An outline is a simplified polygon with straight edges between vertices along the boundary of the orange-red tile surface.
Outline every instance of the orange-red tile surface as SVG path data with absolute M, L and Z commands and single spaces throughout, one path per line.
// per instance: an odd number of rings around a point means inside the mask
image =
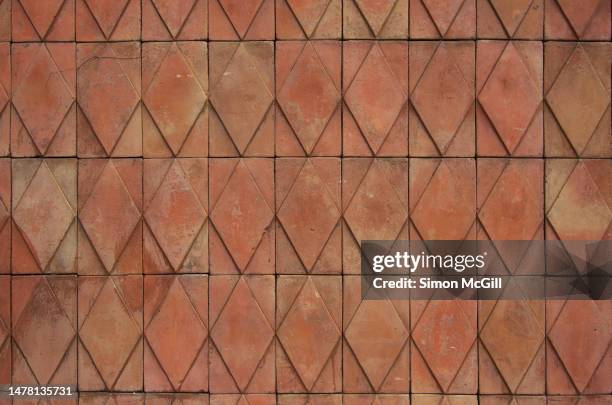
M 612 308 L 609 300 L 574 300 L 562 294 L 534 301 L 517 276 L 555 274 L 550 255 L 542 262 L 538 241 L 559 241 L 569 251 L 571 240 L 612 240 L 612 17 L 610 0 L 0 0 L 0 403 L 114 405 L 607 405 L 612 402 Z M 410 292 L 405 298 L 362 296 L 360 276 L 362 240 L 411 240 L 411 247 L 426 249 L 426 240 L 491 240 L 488 256 L 504 275 L 514 275 L 501 296 L 485 300 L 440 300 Z M 79 394 L 69 398 L 8 399 L 3 392 L 7 384 L 70 385 Z M 504 240 L 524 241 L 511 249 Z

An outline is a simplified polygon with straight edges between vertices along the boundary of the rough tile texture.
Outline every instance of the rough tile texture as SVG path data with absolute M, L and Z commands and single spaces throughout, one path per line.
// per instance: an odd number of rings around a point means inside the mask
M 436 156 L 461 157 L 474 156 L 475 122 L 475 46 L 474 41 L 416 41 L 410 43 L 410 75 L 409 79 L 410 97 L 409 125 L 410 155 L 432 157 Z
M 143 230 L 142 219 L 142 161 L 137 159 L 81 159 L 79 163 L 79 236 L 78 245 L 80 274 L 91 274 L 142 273 Z
M 81 43 L 77 45 L 77 73 L 78 81 L 77 96 L 79 109 L 77 115 L 78 153 L 79 157 L 111 157 L 142 156 L 141 83 L 141 44 L 134 42 L 104 43 L 89 44 Z
M 0 0 L 0 392 L 6 384 L 69 385 L 80 395 L 69 398 L 28 398 L 23 404 L 59 405 L 607 405 L 612 402 L 612 307 L 609 301 L 572 300 L 562 294 L 547 300 L 527 300 L 524 286 L 510 281 L 500 300 L 436 300 L 410 292 L 410 299 L 361 296 L 359 246 L 364 239 L 410 240 L 413 247 L 427 249 L 426 240 L 492 240 L 489 256 L 506 276 L 556 274 L 538 252 L 538 240 L 561 241 L 568 251 L 572 240 L 612 239 L 612 27 L 609 0 Z M 522 240 L 524 246 L 509 250 L 506 240 Z M 0 393 L 0 405 L 13 402 Z
M 182 275 L 180 276 L 144 276 L 144 323 L 145 327 L 144 382 L 146 391 L 163 391 L 196 392 L 208 391 L 208 277 L 204 275 Z
M 77 380 L 77 346 L 76 342 L 77 324 L 77 276 L 13 276 L 12 281 L 11 321 L 12 327 L 12 383 L 18 385 L 63 385 L 75 387 Z

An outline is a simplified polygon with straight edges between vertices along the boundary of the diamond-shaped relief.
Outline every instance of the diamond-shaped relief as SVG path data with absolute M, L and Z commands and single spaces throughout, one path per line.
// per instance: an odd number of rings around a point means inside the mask
M 10 132 L 10 118 L 11 114 L 10 99 L 12 79 L 11 76 L 11 45 L 8 43 L 0 43 L 0 156 L 9 156 Z M 2 5 L 0 2 L 0 26 L 1 24 L 2 13 L 1 9 Z M 0 36 L 1 34 L 2 28 L 0 28 Z
M 273 276 L 211 276 L 210 317 L 211 326 L 210 333 L 211 340 L 210 389 L 212 393 L 251 392 L 266 393 L 274 391 L 275 378 L 274 363 L 275 339 L 274 301 L 275 297 Z
M 145 395 L 136 393 L 97 393 L 79 392 L 79 404 L 90 405 L 135 405 L 144 403 L 145 399 Z
M 545 10 L 546 14 L 545 19 L 545 39 L 560 40 L 610 40 L 611 32 L 611 23 L 610 19 L 611 5 L 609 1 L 603 0 L 588 0 L 578 3 L 573 2 L 569 0 L 547 0 Z
M 75 7 L 75 0 L 12 0 L 12 39 L 17 42 L 32 41 L 73 41 L 75 37 L 75 21 L 74 17 Z
M 349 403 L 345 395 L 337 394 L 282 394 L 278 396 L 277 404 L 280 405 L 340 405 L 344 403 Z
M 601 44 L 546 43 L 546 52 L 547 68 L 546 75 L 546 102 L 549 109 L 546 128 L 547 154 L 551 156 L 582 156 L 603 157 L 612 156 L 612 148 L 606 140 L 610 135 L 610 61 L 612 61 L 612 47 L 609 43 Z
M 442 38 L 465 39 L 474 38 L 476 31 L 476 0 L 452 0 L 441 2 L 434 0 L 410 0 L 410 34 L 411 38 Z
M 320 392 L 334 392 L 340 389 L 340 348 L 341 327 L 339 323 L 341 316 L 341 278 L 332 276 L 281 276 L 278 282 L 277 322 L 278 326 L 277 334 L 281 347 L 277 352 L 277 365 L 278 375 L 277 388 L 279 392 Z
M 461 156 L 474 153 L 469 145 L 474 136 L 474 50 L 474 42 L 442 42 L 437 45 L 429 43 L 414 43 L 411 47 L 411 56 L 419 62 L 411 69 L 411 101 L 414 111 L 410 116 L 411 123 L 410 132 L 411 141 L 410 148 L 411 155 L 423 156 L 440 155 Z M 427 137 L 431 146 L 426 146 Z M 445 111 L 441 117 L 440 111 Z
M 527 299 L 521 283 L 511 281 L 506 284 L 503 294 L 498 301 L 488 300 L 479 301 L 479 335 L 481 344 L 479 354 L 480 391 L 484 393 L 493 394 L 511 393 L 538 394 L 544 394 L 544 321 L 545 317 L 544 302 Z M 500 377 L 503 382 L 500 388 L 499 382 Z
M 282 229 L 277 231 L 277 251 L 278 271 L 285 274 L 308 272 L 340 273 L 341 263 L 340 227 L 339 222 L 341 214 L 340 189 L 340 159 L 315 158 L 306 160 L 297 158 L 295 159 L 280 159 L 276 161 L 277 191 L 277 216 Z
M 271 40 L 275 39 L 274 26 L 274 0 L 209 0 L 209 37 L 213 40 Z
M 343 0 L 343 29 L 345 38 L 356 39 L 390 38 L 399 39 L 408 39 L 408 0 Z
M 143 22 L 142 33 L 144 40 L 199 40 L 206 39 L 208 30 L 208 2 L 204 0 L 144 0 L 142 3 L 142 18 Z
M 76 154 L 76 122 L 74 106 L 76 95 L 75 44 L 14 44 L 12 48 L 13 93 L 12 98 L 13 109 L 12 139 L 11 143 L 13 156 L 68 156 Z
M 218 117 L 211 117 L 211 154 L 216 156 L 239 155 L 271 155 L 273 148 L 273 116 L 269 112 L 274 100 L 273 45 L 268 42 L 249 42 L 234 43 L 211 43 L 211 81 L 211 100 L 213 109 Z
M 276 44 L 277 58 L 277 98 L 281 113 L 277 115 L 277 143 L 282 142 L 282 146 L 277 144 L 277 151 L 283 154 L 293 154 L 288 145 L 295 136 L 303 149 L 300 154 L 333 154 L 331 145 L 324 149 L 326 142 L 333 142 L 339 145 L 340 128 L 339 124 L 340 78 L 340 42 L 307 42 L 303 44 L 292 42 L 280 42 Z
M 478 217 L 483 228 L 491 240 L 530 240 L 539 236 L 543 223 L 543 161 L 535 159 L 515 160 L 499 160 L 487 159 L 479 161 L 478 174 L 478 181 L 479 185 L 478 196 L 480 209 Z M 514 198 L 507 198 L 512 194 Z
M 14 276 L 12 281 L 13 379 L 13 383 L 26 385 L 35 384 L 59 384 L 75 387 L 77 366 L 76 361 L 76 346 L 75 342 L 76 330 L 77 288 L 76 276 Z
M 207 115 L 205 107 L 207 102 L 207 55 L 205 43 L 186 42 L 168 43 L 147 43 L 143 45 L 143 85 L 144 89 L 143 102 L 146 109 L 143 126 L 144 146 L 144 154 L 148 157 L 156 157 L 177 155 L 186 156 L 205 156 L 207 151 Z
M 408 148 L 404 141 L 407 137 L 406 112 L 405 105 L 407 101 L 407 44 L 398 42 L 387 43 L 375 43 L 357 42 L 344 44 L 345 53 L 353 58 L 345 58 L 344 75 L 344 101 L 347 108 L 344 115 L 344 135 L 345 143 L 355 144 L 359 141 L 353 133 L 358 127 L 367 149 L 365 153 L 359 153 L 356 145 L 351 145 L 344 155 L 367 155 L 369 150 L 371 154 L 386 154 L 384 148 L 393 143 L 396 148 Z M 397 150 L 390 153 L 397 154 Z
M 143 320 L 143 293 L 142 276 L 80 276 L 79 281 L 79 369 L 79 389 L 86 391 L 118 390 L 123 391 L 129 390 L 134 391 L 142 389 L 143 366 L 142 354 L 143 350 L 142 330 Z
M 0 275 L 0 384 L 7 385 L 11 382 L 11 375 L 12 371 L 11 362 L 12 362 L 11 355 L 11 305 L 10 301 L 11 297 L 11 277 L 7 275 Z
M 475 237 L 474 228 L 476 213 L 476 165 L 474 159 L 410 159 L 410 218 L 414 228 L 410 239 L 435 240 L 456 240 L 471 239 Z
M 345 341 L 343 351 L 343 389 L 347 392 L 363 392 L 408 393 L 410 388 L 409 371 L 409 303 L 387 299 L 363 299 L 361 292 L 361 278 L 354 276 L 344 277 L 343 293 L 344 297 L 343 320 Z
M 79 160 L 79 219 L 81 227 L 79 229 L 79 274 L 139 273 L 142 268 L 141 257 L 142 253 L 142 162 L 134 159 L 106 160 Z
M 198 275 L 176 276 L 146 276 L 144 281 L 145 291 L 144 307 L 145 333 L 146 338 L 144 364 L 145 391 L 202 391 L 207 389 L 208 373 L 208 281 L 207 276 Z
M 547 161 L 546 185 L 547 183 L 546 196 L 547 223 L 552 227 L 550 236 L 565 240 L 602 240 L 609 239 L 612 228 L 612 196 L 608 190 L 607 182 L 612 172 L 612 164 L 606 160 L 580 161 L 568 161 L 551 159 Z
M 169 270 L 177 272 L 208 272 L 207 240 L 208 230 L 206 225 L 208 197 L 207 183 L 208 179 L 208 168 L 206 159 L 147 159 L 144 163 L 144 185 L 145 211 L 144 216 L 146 223 L 144 238 L 144 270 L 148 273 L 160 273 Z
M 10 219 L 12 206 L 11 197 L 11 160 L 7 158 L 1 158 L 0 161 L 0 274 L 11 274 L 11 232 L 12 222 Z
M 412 337 L 413 345 L 411 354 L 412 374 L 412 392 L 434 392 L 467 394 L 476 392 L 478 380 L 476 370 L 476 349 L 475 345 L 477 312 L 476 302 L 459 300 L 452 301 L 437 300 L 427 301 L 411 301 L 411 311 Z
M 113 1 L 97 0 L 76 0 L 76 37 L 77 41 L 115 41 L 138 40 L 141 36 L 141 1 L 137 0 L 117 0 Z
M 519 39 L 542 39 L 544 22 L 544 0 L 518 0 L 510 2 L 501 0 L 477 0 L 477 13 L 478 17 L 477 26 L 478 38 L 503 39 L 510 38 Z
M 604 377 L 610 369 L 606 365 L 606 360 L 610 355 L 610 342 L 612 342 L 612 328 L 607 315 L 612 309 L 609 301 L 575 300 L 559 301 L 561 300 L 547 301 L 547 335 L 548 339 L 547 352 L 547 390 L 558 394 L 609 393 L 611 387 L 610 380 Z
M 210 241 L 211 273 L 274 273 L 274 204 L 273 195 L 274 189 L 273 162 L 269 159 L 211 159 L 210 173 L 211 179 L 210 189 L 211 217 L 213 228 Z
M 276 34 L 278 39 L 304 39 L 308 38 L 317 39 L 338 39 L 341 37 L 342 21 L 342 11 L 341 0 L 280 0 L 276 2 Z
M 343 160 L 343 177 L 342 202 L 344 223 L 343 230 L 343 273 L 351 273 L 360 272 L 360 264 L 359 243 L 364 240 L 408 240 L 408 165 L 406 159 L 373 159 L 353 158 Z
M 59 273 L 74 272 L 76 256 L 75 246 L 76 242 L 75 224 L 76 210 L 76 161 L 72 159 L 43 160 L 37 159 L 13 160 L 13 195 L 12 210 L 13 216 L 12 245 L 12 267 L 14 273 Z
M 210 404 L 213 405 L 276 405 L 277 401 L 276 394 L 214 394 L 210 396 Z
M 530 42 L 509 42 L 504 46 L 502 42 L 494 41 L 481 41 L 478 45 L 478 54 L 481 65 L 488 65 L 492 67 L 483 72 L 478 72 L 479 106 L 477 122 L 478 128 L 478 155 L 541 155 L 543 141 L 543 126 L 541 105 L 542 97 L 542 44 Z
M 148 393 L 146 396 L 146 404 L 153 405 L 209 405 L 209 399 L 208 394 L 190 394 L 186 393 L 176 394 L 167 394 Z
M 142 152 L 142 130 L 140 100 L 141 92 L 141 73 L 140 44 L 133 43 L 81 44 L 77 45 L 78 85 L 77 91 L 79 108 L 77 122 L 79 145 L 79 157 L 107 157 L 140 156 Z

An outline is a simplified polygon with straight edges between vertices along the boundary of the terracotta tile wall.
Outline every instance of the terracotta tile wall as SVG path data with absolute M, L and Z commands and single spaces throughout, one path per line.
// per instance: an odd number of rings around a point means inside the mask
M 79 389 L 81 398 L 49 401 L 54 404 L 174 404 L 475 405 L 602 405 L 612 403 L 612 306 L 610 301 L 362 301 L 359 282 L 359 241 L 366 239 L 465 239 L 519 240 L 612 238 L 611 0 L 489 0 L 0 0 L 0 384 L 69 385 Z M 510 272 L 521 272 L 523 252 L 499 251 Z

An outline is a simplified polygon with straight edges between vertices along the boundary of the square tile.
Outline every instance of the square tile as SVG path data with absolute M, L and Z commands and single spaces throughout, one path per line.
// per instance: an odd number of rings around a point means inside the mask
M 137 394 L 101 393 L 80 393 L 79 398 L 79 405 L 142 405 L 144 400 L 144 394 Z
M 244 404 L 257 405 L 277 405 L 276 394 L 214 394 L 210 396 L 210 405 L 240 405 Z
M 604 40 L 609 41 L 611 37 L 611 23 L 610 19 L 611 9 L 611 3 L 607 0 L 596 0 L 583 4 L 558 0 L 545 0 L 545 38 L 551 40 Z
M 545 55 L 544 88 L 546 103 L 544 112 L 545 124 L 545 149 L 547 157 L 612 157 L 611 128 L 611 111 L 610 107 L 611 87 L 612 43 L 545 42 Z
M 274 355 L 276 346 L 274 313 L 275 293 L 275 276 L 258 276 L 210 276 L 210 368 L 210 392 L 214 394 L 219 393 L 275 393 L 275 372 Z
M 302 156 L 306 155 L 323 156 L 339 156 L 341 152 L 341 114 L 340 110 L 341 88 L 341 58 L 342 50 L 340 41 L 310 41 L 306 42 L 288 41 L 278 41 L 276 45 L 276 96 L 278 103 L 275 128 L 276 156 Z
M 526 242 L 544 239 L 544 161 L 540 159 L 503 159 L 477 159 L 478 209 L 478 221 L 477 240 L 490 240 L 495 248 L 495 254 L 509 274 L 518 274 L 524 269 L 534 268 L 526 265 L 532 254 L 537 255 L 537 250 L 529 249 L 539 244 L 531 244 Z M 526 241 L 517 248 L 497 241 Z
M 471 41 L 438 42 L 432 41 L 415 41 L 410 43 L 410 99 L 411 105 L 409 116 L 410 155 L 417 157 L 471 157 L 475 155 L 474 145 L 475 131 L 475 43 Z M 439 115 L 442 110 L 444 115 Z
M 547 300 L 546 305 L 546 360 L 547 378 L 546 391 L 550 395 L 609 394 L 612 388 L 612 383 L 608 377 L 612 368 L 610 343 L 612 339 L 612 329 L 608 321 L 612 308 L 612 302 L 608 300 L 578 300 L 561 297 Z
M 477 48 L 477 98 L 476 119 L 478 139 L 477 138 L 477 156 L 542 156 L 543 152 L 543 50 L 541 42 L 527 41 L 478 41 Z
M 247 159 L 209 159 L 210 186 L 209 195 L 211 225 L 209 238 L 210 272 L 216 274 L 259 273 L 267 274 L 275 274 L 275 240 L 274 163 L 272 159 L 251 158 Z
M 207 38 L 208 34 L 208 0 L 185 1 L 179 2 L 168 1 L 142 0 L 142 39 L 146 41 L 151 40 L 161 41 L 184 40 L 202 40 Z
M 79 239 L 78 243 L 79 261 L 79 274 L 142 274 L 142 248 L 143 243 L 142 218 L 142 159 L 80 159 L 79 164 Z
M 612 239 L 612 187 L 609 180 L 612 176 L 612 161 L 604 160 L 547 159 L 546 164 L 546 238 L 553 240 L 578 240 L 591 241 Z
M 78 157 L 142 157 L 141 82 L 141 44 L 134 42 L 126 43 L 77 44 L 78 85 L 77 89 L 78 107 L 77 120 L 78 142 Z M 110 104 L 107 100 L 114 100 Z
M 276 234 L 276 259 L 277 273 L 284 274 L 324 273 L 331 274 L 340 274 L 342 269 L 341 202 L 341 163 L 339 158 L 278 158 L 276 162 L 276 214 L 278 219 Z
M 12 276 L 12 292 L 11 313 L 13 342 L 12 353 L 12 385 L 61 385 L 76 388 L 77 380 L 77 346 L 76 341 L 77 319 L 77 276 Z
M 46 1 L 48 0 L 33 2 L 16 0 L 12 0 L 12 40 L 16 42 L 33 41 L 74 41 L 75 37 L 75 0 Z
M 0 274 L 11 274 L 11 230 L 12 226 L 11 213 L 12 204 L 11 199 L 11 160 L 7 158 L 0 158 Z
M 10 152 L 9 148 L 10 140 L 10 125 L 11 105 L 10 101 L 11 95 L 11 47 L 9 43 L 2 42 L 0 45 L 0 156 L 8 156 Z M 0 19 L 2 11 L 0 9 Z M 4 0 L 7 2 L 10 0 Z
M 11 277 L 7 275 L 0 275 L 0 385 L 8 385 L 11 381 L 11 348 L 12 344 L 11 339 Z
M 477 302 L 469 300 L 441 300 L 434 297 L 430 300 L 420 298 L 411 297 L 410 305 L 411 339 L 411 392 L 416 393 L 426 393 L 437 392 L 445 394 L 476 394 L 478 387 L 477 324 Z
M 208 153 L 208 61 L 207 42 L 156 42 L 143 44 L 142 66 L 143 104 L 143 151 L 145 157 L 169 157 L 173 156 L 190 157 L 207 157 Z
M 476 240 L 476 163 L 474 159 L 462 158 L 428 159 L 415 158 L 410 160 L 410 187 L 409 191 L 410 199 L 410 219 L 411 225 L 410 240 Z
M 210 100 L 212 104 L 210 119 L 210 156 L 274 156 L 274 42 L 210 42 L 209 79 L 211 91 Z
M 74 43 L 28 43 L 28 44 L 12 44 L 12 98 L 11 153 L 13 157 L 34 156 L 76 156 L 76 56 Z
M 475 395 L 443 395 L 421 394 L 411 395 L 411 401 L 412 405 L 432 405 L 439 404 L 443 403 L 451 405 L 478 405 L 478 397 Z
M 347 39 L 372 39 L 376 38 L 385 39 L 407 39 L 409 34 L 409 0 L 393 0 L 382 2 L 374 0 L 343 0 L 343 37 Z
M 409 337 L 410 323 L 410 304 L 408 300 L 394 300 L 388 297 L 380 298 L 362 292 L 362 278 L 358 276 L 344 276 L 343 284 L 343 393 L 410 393 L 410 341 Z M 361 403 L 365 405 L 376 403 L 374 394 L 362 396 L 352 396 L 350 402 L 356 405 Z M 381 400 L 381 404 L 396 403 L 397 399 Z
M 538 40 L 543 38 L 544 22 L 544 0 L 509 2 L 500 2 L 493 0 L 477 0 L 477 32 L 478 38 L 495 39 L 523 39 Z
M 145 273 L 208 273 L 208 159 L 194 159 L 180 158 L 178 159 L 144 159 L 144 241 L 143 267 Z
M 24 273 L 76 273 L 76 264 L 77 226 L 76 222 L 77 204 L 77 163 L 75 159 L 12 159 L 12 257 L 11 262 L 13 274 Z
M 286 394 L 284 395 L 278 395 L 278 399 L 277 401 L 278 405 L 339 405 L 343 403 L 343 396 L 339 394 Z
M 435 39 L 439 38 L 450 39 L 470 39 L 475 37 L 476 33 L 476 0 L 456 0 L 448 2 L 444 2 L 421 0 L 410 0 L 410 35 L 411 39 Z
M 408 42 L 404 41 L 348 41 L 343 43 L 343 156 L 408 156 Z
M 277 280 L 277 302 L 276 307 L 277 333 L 279 344 L 276 354 L 277 379 L 276 388 L 278 393 L 303 393 L 342 392 L 341 364 L 342 340 L 342 281 L 340 276 L 279 276 Z M 297 403 L 311 403 L 308 399 Z
M 11 41 L 11 4 L 12 0 L 0 0 L 0 41 Z
M 507 405 L 511 404 L 524 405 L 547 405 L 547 399 L 545 396 L 511 395 L 480 395 L 479 398 L 481 405 Z
M 402 395 L 388 394 L 343 394 L 343 404 L 350 405 L 371 405 L 375 404 L 388 405 L 410 405 L 410 396 L 407 394 Z
M 209 405 L 209 394 L 146 394 L 146 404 L 149 405 Z
M 208 277 L 204 275 L 183 275 L 179 276 L 144 276 L 144 321 L 145 325 L 144 380 L 144 390 L 150 392 L 203 392 L 208 390 Z
M 78 282 L 79 314 L 78 312 L 79 330 L 78 385 L 80 391 L 141 391 L 143 386 L 143 276 L 129 275 L 131 276 L 79 276 Z
M 87 0 L 76 0 L 76 40 L 80 42 L 83 41 L 122 41 L 139 40 L 141 37 L 141 0 L 127 0 L 119 2 L 115 1 L 98 1 L 94 2 Z
M 361 263 L 360 242 L 366 240 L 409 240 L 408 203 L 408 160 L 396 158 L 382 159 L 360 158 L 345 158 L 342 162 L 342 174 L 343 250 L 343 274 L 359 274 L 361 270 Z
M 275 18 L 274 9 L 274 0 L 209 0 L 209 38 L 212 40 L 275 40 L 275 35 L 274 22 Z
M 481 394 L 545 394 L 545 347 L 544 343 L 545 319 L 545 301 L 525 298 L 521 289 L 521 283 L 515 278 L 504 278 L 505 288 L 499 300 L 480 300 L 478 304 L 479 342 L 479 390 Z M 496 400 L 490 399 L 487 404 L 507 403 L 500 399 Z
M 340 39 L 342 35 L 342 7 L 341 0 L 321 1 L 316 2 L 308 1 L 276 0 L 276 38 L 281 39 Z

